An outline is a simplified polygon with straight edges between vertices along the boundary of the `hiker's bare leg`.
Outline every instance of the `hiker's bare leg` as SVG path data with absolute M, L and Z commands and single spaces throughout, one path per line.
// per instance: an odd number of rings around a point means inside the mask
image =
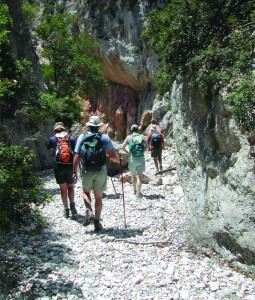
M 137 191 L 137 176 L 136 175 L 132 175 L 132 182 L 134 193 L 138 192 Z
M 84 203 L 86 208 L 92 211 L 91 203 L 91 199 L 90 192 L 88 191 L 83 191 L 83 195 Z
M 72 184 L 67 184 L 68 194 L 68 198 L 70 202 L 73 202 L 74 200 L 74 185 Z
M 66 183 L 62 183 L 64 184 L 59 184 L 61 196 L 62 202 L 64 207 L 67 208 L 68 208 L 68 188 Z
M 102 208 L 102 202 L 103 194 L 102 192 L 98 192 L 94 191 L 95 203 L 95 217 L 96 219 L 100 219 Z
M 143 173 L 138 173 L 137 176 L 137 186 L 136 184 L 137 188 L 137 194 L 139 195 L 141 193 L 141 189 L 143 177 Z
M 159 166 L 160 170 L 162 170 L 162 157 L 160 155 L 158 158 Z
M 159 168 L 158 163 L 158 158 L 156 157 L 153 158 L 154 162 L 154 163 L 156 170 L 158 170 L 158 166 Z

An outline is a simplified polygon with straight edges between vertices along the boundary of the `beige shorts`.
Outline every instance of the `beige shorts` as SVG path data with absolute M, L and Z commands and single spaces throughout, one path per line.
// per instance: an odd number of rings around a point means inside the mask
M 87 172 L 82 175 L 82 182 L 83 190 L 87 191 L 91 191 L 92 190 L 98 192 L 102 192 L 106 190 L 107 182 L 107 173 L 103 172 Z
M 134 157 L 130 156 L 129 159 L 128 164 L 128 168 L 131 174 L 134 175 L 138 174 L 139 173 L 143 173 L 145 170 L 145 160 L 144 156 L 140 157 Z

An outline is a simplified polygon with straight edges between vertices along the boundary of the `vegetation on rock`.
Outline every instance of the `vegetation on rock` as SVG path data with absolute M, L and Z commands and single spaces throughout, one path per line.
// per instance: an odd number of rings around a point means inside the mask
M 213 87 L 219 89 L 238 79 L 242 80 L 244 74 L 248 74 L 249 78 L 252 73 L 254 54 L 254 39 L 253 35 L 255 28 L 255 3 L 252 1 L 236 1 L 232 0 L 226 1 L 219 0 L 215 1 L 209 1 L 189 0 L 185 1 L 173 0 L 161 11 L 155 11 L 151 13 L 148 19 L 148 29 L 144 32 L 144 36 L 150 45 L 156 52 L 159 56 L 160 64 L 160 70 L 157 75 L 156 80 L 159 90 L 163 93 L 170 90 L 171 84 L 176 77 L 180 75 L 185 75 L 193 86 L 204 89 Z M 238 92 L 233 90 L 231 104 L 234 105 L 232 111 L 238 122 L 248 130 L 255 129 L 255 123 L 246 123 L 245 110 L 239 110 L 242 106 L 237 96 Z M 250 98 L 245 97 L 247 101 L 251 101 L 255 94 L 250 94 Z M 247 85 L 241 83 L 242 89 Z

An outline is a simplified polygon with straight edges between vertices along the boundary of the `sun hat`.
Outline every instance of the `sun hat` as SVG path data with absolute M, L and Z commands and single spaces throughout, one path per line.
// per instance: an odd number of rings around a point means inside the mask
M 58 138 L 62 138 L 66 136 L 67 134 L 68 136 L 68 132 L 64 131 L 62 131 L 57 133 L 54 135 Z
M 137 131 L 138 129 L 138 125 L 137 124 L 133 124 L 131 127 L 131 131 Z
M 87 126 L 98 127 L 102 125 L 103 125 L 103 124 L 98 116 L 90 116 L 89 120 L 86 124 Z
M 53 131 L 54 129 L 54 131 L 58 129 L 63 129 L 64 131 L 65 127 L 63 123 L 64 122 L 57 122 L 58 123 L 55 123 Z

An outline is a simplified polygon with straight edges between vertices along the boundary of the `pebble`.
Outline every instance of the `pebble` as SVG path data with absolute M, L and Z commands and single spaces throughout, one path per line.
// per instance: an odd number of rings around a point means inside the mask
M 125 183 L 124 190 L 126 226 L 124 221 L 122 190 L 119 177 L 113 179 L 117 195 L 115 193 L 111 180 L 108 180 L 108 188 L 103 202 L 102 223 L 105 229 L 101 234 L 96 234 L 92 225 L 84 227 L 82 223 L 85 210 L 82 198 L 80 178 L 76 185 L 75 192 L 75 199 L 79 217 L 75 220 L 63 218 L 61 201 L 59 193 L 55 193 L 51 202 L 40 209 L 47 222 L 47 225 L 41 234 L 16 233 L 10 230 L 8 240 L 0 250 L 0 255 L 6 253 L 22 266 L 23 270 L 18 287 L 13 289 L 4 299 L 9 300 L 20 299 L 57 300 L 62 299 L 74 300 L 81 299 L 95 300 L 105 299 L 120 300 L 137 299 L 166 300 L 170 299 L 183 300 L 212 300 L 231 299 L 255 300 L 255 282 L 243 274 L 237 272 L 226 265 L 218 257 L 213 254 L 208 257 L 202 254 L 192 253 L 185 231 L 185 205 L 181 188 L 176 171 L 172 171 L 161 175 L 160 186 L 144 184 L 142 188 L 142 198 L 137 200 L 132 190 L 132 185 Z M 58 188 L 53 175 L 45 177 L 45 189 L 50 192 Z M 146 175 L 153 178 L 155 171 L 153 162 L 146 152 Z M 163 167 L 168 168 L 173 158 L 173 152 L 165 150 L 163 154 Z M 169 243 L 159 244 L 169 239 Z M 34 228 L 31 223 L 28 229 Z M 184 224 L 177 230 L 180 224 Z

